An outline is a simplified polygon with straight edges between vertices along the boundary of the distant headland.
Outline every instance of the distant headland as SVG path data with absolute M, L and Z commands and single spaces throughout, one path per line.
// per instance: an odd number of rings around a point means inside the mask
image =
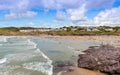
M 6 27 L 0 28 L 0 35 L 33 35 L 37 36 L 42 35 L 58 35 L 63 36 L 74 35 L 78 36 L 89 35 L 120 35 L 120 27 L 116 26 L 116 27 L 105 26 L 93 27 L 87 27 L 73 26 L 63 26 L 65 27 L 57 28 L 42 28 L 28 27 Z

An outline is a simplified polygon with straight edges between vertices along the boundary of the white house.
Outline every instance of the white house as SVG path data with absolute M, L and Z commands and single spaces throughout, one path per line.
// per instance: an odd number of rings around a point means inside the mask
M 44 28 L 41 28 L 37 29 L 28 29 L 20 30 L 20 32 L 45 32 L 54 30 L 56 29 Z

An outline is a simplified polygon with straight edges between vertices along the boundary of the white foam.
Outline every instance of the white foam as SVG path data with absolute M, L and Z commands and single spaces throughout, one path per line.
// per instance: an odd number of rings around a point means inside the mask
M 27 39 L 28 43 L 34 46 L 35 49 L 37 46 L 38 45 L 29 39 Z
M 7 42 L 7 38 L 9 37 L 5 36 L 0 36 L 0 42 Z
M 53 69 L 52 60 L 49 60 L 51 59 L 47 57 L 41 50 L 37 49 L 38 50 L 39 50 L 42 55 L 47 61 L 47 63 L 44 63 L 50 66 L 49 70 L 46 72 L 48 75 L 52 75 L 53 73 Z M 47 69 L 42 69 L 45 70 Z
M 8 65 L 6 66 L 0 66 L 0 75 L 29 75 L 31 74 L 24 72 L 20 71 L 16 72 L 18 71 L 14 72 L 14 70 L 20 68 L 20 66 L 13 65 L 9 66 Z
M 37 71 L 43 72 L 44 73 L 48 75 L 52 75 L 51 72 L 51 64 L 50 66 L 48 62 L 33 62 L 31 63 L 27 63 L 23 64 L 23 67 L 26 69 Z
M 0 36 L 0 42 L 8 42 L 8 38 L 12 38 L 16 36 Z
M 4 59 L 0 59 L 0 64 L 2 64 L 6 62 L 7 60 L 7 58 L 2 58 Z
M 38 49 L 36 50 L 40 52 L 41 55 L 42 53 L 42 56 L 48 61 L 45 63 L 40 63 L 36 66 L 36 64 L 34 67 L 38 67 L 38 68 L 35 68 L 39 70 L 39 69 L 42 70 L 40 71 L 49 75 L 52 75 L 53 73 L 53 69 L 52 60 L 50 60 L 50 58 L 45 55 L 40 49 Z M 27 40 L 31 43 L 34 44 L 35 47 L 37 47 L 37 44 L 31 41 L 32 40 Z M 45 65 L 49 66 L 49 70 L 48 68 L 47 70 Z M 38 66 L 42 66 L 41 67 L 40 69 Z M 30 67 L 28 68 L 27 66 L 28 70 Z M 33 69 L 32 67 L 31 69 Z
M 39 55 L 46 59 L 45 62 L 34 62 L 26 63 L 22 63 L 24 68 L 27 69 L 35 70 L 40 71 L 48 75 L 52 75 L 53 73 L 53 69 L 52 60 L 50 60 L 50 58 L 45 55 L 39 48 L 38 50 L 37 48 L 37 44 L 32 41 L 29 39 L 28 39 L 26 40 L 25 39 L 25 43 L 27 41 L 29 43 L 26 45 L 31 45 L 32 48 L 32 46 L 36 49 L 37 49 L 36 51 L 32 51 L 26 54 L 24 52 L 22 53 L 13 54 L 9 54 L 5 56 L 7 58 L 0 59 L 0 64 L 2 64 L 2 65 L 0 65 L 1 66 L 3 65 L 4 69 L 1 67 L 0 67 L 0 70 L 4 70 L 3 71 L 0 71 L 0 75 L 15 75 L 12 73 L 11 72 L 15 69 L 14 65 L 12 70 L 11 68 L 13 67 L 11 66 L 7 68 L 6 66 L 8 66 L 2 63 L 6 63 L 5 62 L 7 63 L 5 64 L 10 63 L 14 61 L 26 61 L 27 59 L 35 57 Z M 14 40 L 16 44 L 16 38 L 15 40 L 7 39 L 6 38 L 6 42 L 9 42 L 9 40 L 14 42 Z M 20 72 L 20 73 L 14 74 L 16 75 L 26 75 L 24 74 Z M 14 39 L 13 37 L 12 39 Z M 17 43 L 18 45 L 18 42 Z

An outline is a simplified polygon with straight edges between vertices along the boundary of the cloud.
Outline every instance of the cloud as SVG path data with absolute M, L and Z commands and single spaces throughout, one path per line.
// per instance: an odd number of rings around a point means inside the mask
M 67 16 L 65 12 L 61 11 L 57 11 L 56 16 L 56 20 L 61 21 L 68 19 L 67 18 Z
M 94 16 L 94 21 L 96 24 L 103 25 L 120 25 L 120 12 L 119 14 L 120 10 L 120 7 L 116 8 L 115 8 L 104 10 L 106 11 L 101 11 L 95 18 Z
M 79 19 L 84 19 L 84 16 L 83 16 L 83 18 L 78 18 L 78 19 L 77 18 L 75 20 L 77 19 L 78 21 L 74 23 L 73 21 L 73 25 L 78 25 L 78 26 L 120 26 L 120 13 L 119 13 L 120 12 L 120 6 L 115 8 L 107 9 L 100 12 L 93 19 L 86 19 L 86 20 L 84 20 L 83 21 L 81 20 L 79 21 Z M 73 20 L 74 20 L 74 17 Z M 83 15 L 84 15 L 84 14 Z
M 15 19 L 28 18 L 32 18 L 38 14 L 36 12 L 28 11 L 27 11 L 23 13 L 13 13 L 7 14 L 5 15 L 5 19 L 9 20 L 10 19 Z
M 97 9 L 102 8 L 109 8 L 114 4 L 115 0 L 41 0 L 37 2 L 41 4 L 42 5 L 37 5 L 41 8 L 42 6 L 43 8 L 54 9 L 75 9 L 80 7 L 84 4 L 86 4 L 87 9 L 92 9 L 93 8 Z
M 17 19 L 28 18 L 32 18 L 37 15 L 38 11 L 34 11 L 31 9 L 37 8 L 46 10 L 47 8 L 47 12 L 49 10 L 57 10 L 58 12 L 56 14 L 56 18 L 54 19 L 60 20 L 64 20 L 66 18 L 67 20 L 66 15 L 72 22 L 85 21 L 87 18 L 87 16 L 85 15 L 88 10 L 95 9 L 99 9 L 103 8 L 107 9 L 111 7 L 112 7 L 113 3 L 114 5 L 115 0 L 0 0 L 0 10 L 8 11 L 7 15 L 6 12 L 4 15 L 6 20 L 7 19 Z M 60 11 L 58 10 L 64 10 L 67 12 Z
M 1 0 L 0 1 L 0 10 L 7 10 L 11 12 L 26 12 L 24 11 L 31 9 L 29 8 L 30 6 L 30 0 L 3 0 L 5 1 Z
M 103 8 L 110 7 L 113 5 L 113 4 L 115 0 L 0 0 L 0 10 L 6 10 L 15 11 L 13 12 L 18 11 L 23 11 L 30 10 L 32 8 L 36 7 L 40 8 L 55 9 L 71 9 L 78 8 L 82 6 L 82 4 L 86 4 L 86 7 L 92 8 L 96 7 L 94 8 L 98 8 L 105 7 Z M 16 9 L 17 7 L 17 11 Z
M 69 1 L 63 0 L 37 0 L 39 1 L 35 0 L 36 1 L 32 0 L 31 0 L 34 4 L 34 5 L 39 7 L 40 8 L 54 9 L 58 9 L 56 10 L 60 9 L 64 9 L 73 8 L 77 8 L 81 6 L 81 4 L 86 0 L 67 0 Z M 34 2 L 37 1 L 37 3 Z
M 30 0 L 3 0 L 5 1 L 1 0 L 0 1 L 0 10 L 8 11 L 8 13 L 6 14 L 4 14 L 4 18 L 7 19 L 18 19 L 27 18 L 31 18 L 37 15 L 37 12 L 32 11 L 30 10 L 31 8 L 30 4 Z
M 69 9 L 79 8 L 85 1 L 86 0 L 68 0 L 70 1 L 64 0 L 56 0 L 56 3 L 59 7 Z
M 87 19 L 86 21 L 79 21 L 75 24 L 77 25 L 82 26 L 120 26 L 120 12 L 119 14 L 120 10 L 120 7 L 115 8 L 107 9 L 105 10 L 100 12 L 91 20 Z
M 96 9 L 105 8 L 111 8 L 115 1 L 116 0 L 87 0 L 86 2 L 87 6 L 85 6 L 89 9 L 93 9 L 92 8 Z
M 30 27 L 34 27 L 36 25 L 32 22 L 27 23 L 25 26 Z
M 82 7 L 81 7 L 77 9 L 68 9 L 67 12 L 69 16 L 69 19 L 72 21 L 83 21 L 87 19 L 87 17 L 85 15 L 86 11 L 85 6 L 85 4 L 83 4 Z

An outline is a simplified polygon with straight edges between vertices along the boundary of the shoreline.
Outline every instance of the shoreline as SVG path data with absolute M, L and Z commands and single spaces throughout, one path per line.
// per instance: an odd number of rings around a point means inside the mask
M 116 35 L 93 35 L 87 36 L 89 35 L 81 36 L 61 36 L 57 35 L 59 36 L 55 35 L 57 36 L 51 35 L 38 35 L 40 36 L 32 35 L 9 35 L 12 36 L 19 36 L 32 37 L 46 38 L 50 38 L 61 39 L 66 39 L 79 40 L 87 40 L 94 41 L 107 42 L 107 44 L 111 44 L 111 45 L 115 44 L 116 47 L 120 47 L 120 36 Z M 1 36 L 5 36 L 7 35 L 3 35 Z
M 73 71 L 63 71 L 58 73 L 57 75 L 108 75 L 100 72 L 99 72 L 86 69 L 83 68 L 73 67 Z
M 52 36 L 48 35 L 44 35 L 42 36 L 38 36 L 36 37 L 49 38 L 57 38 L 70 39 L 74 39 L 72 40 L 76 39 L 87 40 L 92 40 L 101 41 L 108 42 L 112 41 L 116 42 L 120 42 L 120 36 L 111 35 L 107 36 L 108 35 L 104 36 L 106 35 L 96 36 Z
M 112 42 L 110 41 L 116 42 L 120 42 L 120 36 L 53 36 L 44 35 L 40 36 L 30 36 L 33 37 L 46 38 L 55 38 L 56 40 L 56 38 L 60 39 L 58 38 L 63 39 L 67 39 L 76 40 L 74 39 L 83 40 L 92 40 L 99 41 Z M 63 71 L 59 73 L 59 75 L 88 75 L 90 74 L 88 73 L 86 74 L 86 72 L 88 72 L 93 73 L 89 75 L 98 75 L 99 75 L 99 74 L 97 71 L 98 74 L 96 74 L 96 72 L 85 69 L 81 68 L 75 67 L 73 72 Z M 81 71 L 84 71 L 85 73 L 85 74 L 80 74 L 79 73 L 79 71 L 81 73 Z M 100 75 L 105 75 L 106 74 L 102 74 L 100 73 Z M 75 74 L 73 73 L 77 73 L 79 74 Z M 29 37 L 28 35 L 27 37 Z M 82 73 L 83 73 L 84 72 L 82 72 Z
M 120 36 L 43 36 L 46 38 L 54 38 L 67 39 L 72 39 L 72 40 L 76 39 L 80 40 L 78 39 L 83 40 L 92 40 L 93 41 L 94 40 L 95 41 L 108 42 L 108 44 L 111 44 L 116 43 L 114 44 L 116 48 L 117 47 L 120 47 Z M 71 72 L 69 71 L 62 71 L 57 74 L 58 75 L 106 75 L 106 74 L 99 72 L 94 71 L 82 68 L 76 67 L 75 66 L 73 70 L 75 70 Z

